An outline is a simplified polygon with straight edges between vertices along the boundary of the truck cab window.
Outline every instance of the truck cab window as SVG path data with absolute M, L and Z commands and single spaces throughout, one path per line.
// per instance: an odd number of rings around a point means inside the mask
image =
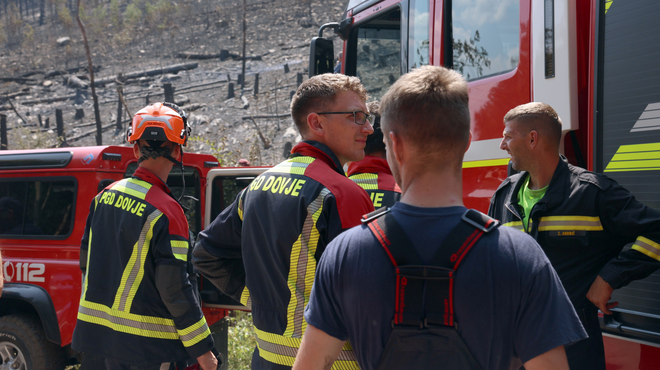
M 41 238 L 66 237 L 71 233 L 75 206 L 76 182 L 71 178 L 59 178 L 55 179 L 46 179 L 19 181 L 0 181 L 0 238 L 8 238 L 12 239 L 30 237 Z
M 401 11 L 397 8 L 353 30 L 351 34 L 346 74 L 358 76 L 372 98 L 379 99 L 393 82 L 397 80 L 401 73 Z M 351 69 L 351 60 L 355 61 Z
M 410 5 L 409 28 L 409 38 L 408 65 L 410 70 L 426 65 L 430 64 L 429 57 L 429 43 L 430 39 L 429 35 L 430 31 L 429 20 L 429 0 L 411 0 Z
M 519 0 L 496 0 L 476 2 L 472 0 L 452 0 L 452 9 L 451 13 L 453 45 L 453 69 L 459 72 L 468 80 L 499 74 L 516 68 L 519 61 L 519 49 L 520 39 L 519 30 L 520 24 L 519 15 L 520 9 Z

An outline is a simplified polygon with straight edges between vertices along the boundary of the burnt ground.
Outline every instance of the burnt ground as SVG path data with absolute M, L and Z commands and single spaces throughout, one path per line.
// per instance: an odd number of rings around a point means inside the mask
M 175 99 L 188 113 L 194 131 L 186 151 L 216 155 L 224 166 L 235 166 L 239 158 L 248 158 L 253 165 L 272 165 L 280 162 L 288 151 L 300 138 L 288 116 L 291 91 L 295 91 L 300 74 L 307 80 L 309 43 L 323 23 L 339 21 L 347 0 L 251 0 L 247 2 L 246 83 L 243 95 L 250 104 L 246 109 L 241 98 L 241 88 L 236 81 L 241 71 L 243 5 L 240 1 L 185 0 L 164 16 L 160 24 L 156 21 L 127 30 L 108 25 L 100 27 L 91 18 L 85 21 L 94 66 L 100 68 L 95 73 L 95 80 L 187 63 L 197 63 L 197 67 L 176 73 L 130 79 L 123 84 L 123 95 L 131 115 L 146 105 L 146 101 L 155 102 L 163 99 L 163 83 L 170 82 L 175 90 Z M 65 27 L 51 18 L 41 27 L 36 16 L 23 18 L 34 30 L 33 37 L 8 43 L 0 52 L 0 111 L 7 116 L 8 149 L 49 148 L 59 144 L 55 127 L 56 109 L 62 109 L 66 146 L 96 146 L 96 131 L 91 88 L 80 90 L 67 86 L 65 77 L 73 75 L 88 83 L 89 75 L 85 69 L 74 71 L 77 67 L 86 68 L 87 64 L 82 34 L 74 20 L 73 26 Z M 116 127 L 118 102 L 117 83 L 113 82 L 96 88 L 103 128 L 102 145 L 125 145 L 125 132 L 130 119 L 123 108 L 121 130 Z M 180 53 L 215 55 L 223 54 L 222 49 L 228 52 L 228 59 L 214 58 L 197 60 L 182 58 Z M 328 29 L 324 35 L 334 37 L 336 54 L 341 49 L 341 40 Z M 69 46 L 59 46 L 56 39 L 69 36 Z M 236 97 L 228 98 L 229 82 L 234 84 Z M 253 121 L 248 117 L 278 115 L 283 118 L 257 118 Z M 258 94 L 254 94 L 255 76 L 259 73 Z M 75 119 L 76 110 L 82 110 L 85 117 Z M 8 82 L 6 78 L 23 78 L 15 82 Z M 44 128 L 47 118 L 50 125 Z M 39 127 L 39 115 L 43 125 Z

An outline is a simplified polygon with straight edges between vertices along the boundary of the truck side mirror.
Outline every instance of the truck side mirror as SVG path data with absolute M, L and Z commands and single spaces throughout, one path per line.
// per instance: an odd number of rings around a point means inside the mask
M 321 37 L 314 37 L 311 41 L 310 49 L 309 68 L 309 77 L 325 73 L 332 73 L 334 69 L 333 63 L 334 61 L 334 46 L 332 41 Z

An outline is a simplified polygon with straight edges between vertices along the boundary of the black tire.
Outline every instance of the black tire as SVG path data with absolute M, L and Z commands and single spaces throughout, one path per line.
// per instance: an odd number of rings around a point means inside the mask
M 8 368 L 19 370 L 64 370 L 64 353 L 60 347 L 53 343 L 47 340 L 40 322 L 36 319 L 27 315 L 7 315 L 0 318 L 0 367 L 6 366 L 13 361 L 14 365 Z

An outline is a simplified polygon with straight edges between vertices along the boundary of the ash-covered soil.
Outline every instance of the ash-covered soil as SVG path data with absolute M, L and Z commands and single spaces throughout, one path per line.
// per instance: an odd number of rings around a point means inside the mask
M 176 16 L 163 24 L 165 28 L 143 26 L 132 31 L 132 41 L 126 42 L 126 30 L 95 26 L 92 19 L 87 19 L 86 28 L 89 42 L 97 81 L 135 72 L 164 68 L 181 64 L 197 63 L 197 67 L 176 73 L 130 79 L 123 84 L 123 98 L 132 115 L 148 102 L 163 101 L 163 84 L 169 82 L 175 89 L 175 99 L 188 113 L 194 131 L 186 151 L 216 155 L 224 166 L 235 166 L 240 158 L 249 159 L 253 165 L 271 165 L 279 163 L 300 138 L 288 115 L 291 92 L 295 90 L 300 78 L 307 79 L 309 43 L 323 23 L 339 21 L 344 11 L 346 0 L 249 0 L 246 7 L 246 83 L 243 91 L 237 81 L 242 69 L 243 5 L 240 1 L 185 0 L 176 6 Z M 72 146 L 97 145 L 96 129 L 91 88 L 79 90 L 66 84 L 67 76 L 76 76 L 84 83 L 90 83 L 82 34 L 76 23 L 66 28 L 48 16 L 44 25 L 38 26 L 39 12 L 23 18 L 35 30 L 32 42 L 10 43 L 0 51 L 0 114 L 7 115 L 8 149 L 48 148 L 59 144 L 55 122 L 57 109 L 62 110 L 66 145 Z M 125 145 L 125 134 L 130 118 L 123 107 L 121 128 L 117 129 L 118 83 L 112 82 L 96 87 L 103 130 L 102 145 Z M 328 29 L 323 35 L 334 39 L 336 55 L 341 50 L 342 41 Z M 185 59 L 181 53 L 212 55 L 217 57 L 207 59 Z M 62 37 L 70 37 L 70 44 L 61 46 L 56 41 Z M 235 98 L 228 98 L 230 82 L 234 84 Z M 254 92 L 257 73 L 259 75 L 258 94 Z M 81 110 L 85 117 L 75 118 L 76 110 Z M 249 104 L 246 108 L 241 92 Z M 44 127 L 48 118 L 49 128 Z

